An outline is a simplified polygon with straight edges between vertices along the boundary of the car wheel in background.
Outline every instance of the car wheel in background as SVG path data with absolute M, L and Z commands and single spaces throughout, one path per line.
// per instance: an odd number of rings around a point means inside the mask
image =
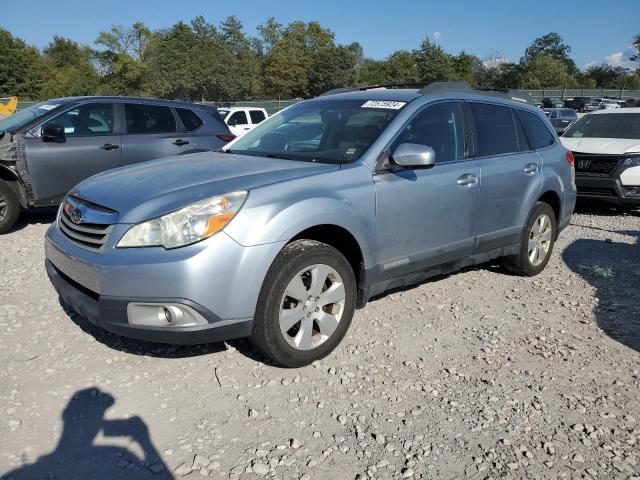
M 326 244 L 310 240 L 297 240 L 285 246 L 274 261 L 265 278 L 258 301 L 251 339 L 253 345 L 280 367 L 301 367 L 326 356 L 338 345 L 348 330 L 355 310 L 356 294 L 355 275 L 347 259 L 336 249 Z
M 6 233 L 11 229 L 17 220 L 20 213 L 20 207 L 19 200 L 17 195 L 8 183 L 0 180 L 0 234 Z
M 551 255 L 557 234 L 557 226 L 555 214 L 553 210 L 548 204 L 541 202 L 537 202 L 533 210 L 523 231 L 521 239 L 521 249 L 519 255 L 504 257 L 504 266 L 513 273 L 524 276 L 534 276 L 543 271 L 547 264 Z

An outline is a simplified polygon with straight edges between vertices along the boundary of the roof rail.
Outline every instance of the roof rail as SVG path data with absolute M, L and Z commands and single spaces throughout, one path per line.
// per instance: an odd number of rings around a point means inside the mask
M 349 87 L 339 88 L 333 89 L 318 95 L 318 97 L 342 93 L 371 90 L 376 89 L 387 89 L 409 87 L 422 87 L 428 84 L 421 82 L 416 82 L 414 83 L 383 84 L 372 85 L 357 87 Z
M 423 87 L 418 93 L 422 95 L 440 93 L 461 91 L 472 92 L 477 94 L 489 96 L 497 98 L 501 98 L 537 106 L 535 102 L 527 92 L 511 89 L 498 90 L 490 89 L 473 89 L 468 82 L 434 82 Z

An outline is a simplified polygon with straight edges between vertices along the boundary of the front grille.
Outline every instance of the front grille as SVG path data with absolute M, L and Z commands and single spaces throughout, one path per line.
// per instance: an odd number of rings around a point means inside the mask
M 614 189 L 591 187 L 578 187 L 578 195 L 581 195 L 597 197 L 615 197 L 616 195 Z
M 625 157 L 621 156 L 598 155 L 575 153 L 574 151 L 575 166 L 576 174 L 584 176 L 611 177 L 617 169 L 619 164 Z
M 84 201 L 76 197 L 69 197 L 64 203 L 60 213 L 58 225 L 61 232 L 72 242 L 83 247 L 94 250 L 99 250 L 105 245 L 114 226 L 113 223 L 90 223 L 92 216 L 92 212 L 97 213 L 99 216 L 109 218 L 104 213 L 111 212 L 115 217 L 116 212 L 111 211 Z M 69 213 L 78 207 L 82 213 L 80 221 L 74 221 Z

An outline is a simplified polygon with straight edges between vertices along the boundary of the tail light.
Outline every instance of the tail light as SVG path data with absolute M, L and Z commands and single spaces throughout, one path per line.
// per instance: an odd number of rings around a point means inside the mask
M 233 134 L 220 134 L 216 135 L 216 137 L 225 142 L 229 142 L 235 139 L 237 137 Z
M 569 165 L 573 168 L 575 168 L 575 162 L 573 152 L 569 151 L 567 151 L 566 154 L 566 160 Z

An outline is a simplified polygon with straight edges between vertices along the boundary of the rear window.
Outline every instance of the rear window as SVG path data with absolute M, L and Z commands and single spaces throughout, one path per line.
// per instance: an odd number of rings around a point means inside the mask
M 555 139 L 553 135 L 540 117 L 532 113 L 517 109 L 516 114 L 523 126 L 529 143 L 532 148 L 537 149 L 543 148 L 551 145 L 554 143 Z
M 564 109 L 562 110 L 562 114 L 564 117 L 568 117 L 577 118 L 577 115 L 575 111 L 570 109 Z
M 248 122 L 246 114 L 244 111 L 236 111 L 231 115 L 227 121 L 227 124 L 232 126 L 237 125 L 244 125 L 248 124 Z
M 170 108 L 163 106 L 127 103 L 125 106 L 127 133 L 134 134 L 172 133 L 176 132 L 176 120 Z
M 191 132 L 199 128 L 203 123 L 199 116 L 190 109 L 176 108 L 177 113 L 185 127 L 187 131 Z
M 263 111 L 259 110 L 252 110 L 248 113 L 250 113 L 250 117 L 253 124 L 257 124 L 263 121 L 266 117 Z
M 640 139 L 640 113 L 608 113 L 606 114 L 591 114 L 584 117 L 577 121 L 563 136 L 573 138 L 609 138 L 632 139 Z
M 479 156 L 488 156 L 516 152 L 518 151 L 518 146 L 515 127 L 511 113 L 510 108 L 496 105 L 477 103 L 471 103 L 471 107 L 475 121 L 478 139 Z

